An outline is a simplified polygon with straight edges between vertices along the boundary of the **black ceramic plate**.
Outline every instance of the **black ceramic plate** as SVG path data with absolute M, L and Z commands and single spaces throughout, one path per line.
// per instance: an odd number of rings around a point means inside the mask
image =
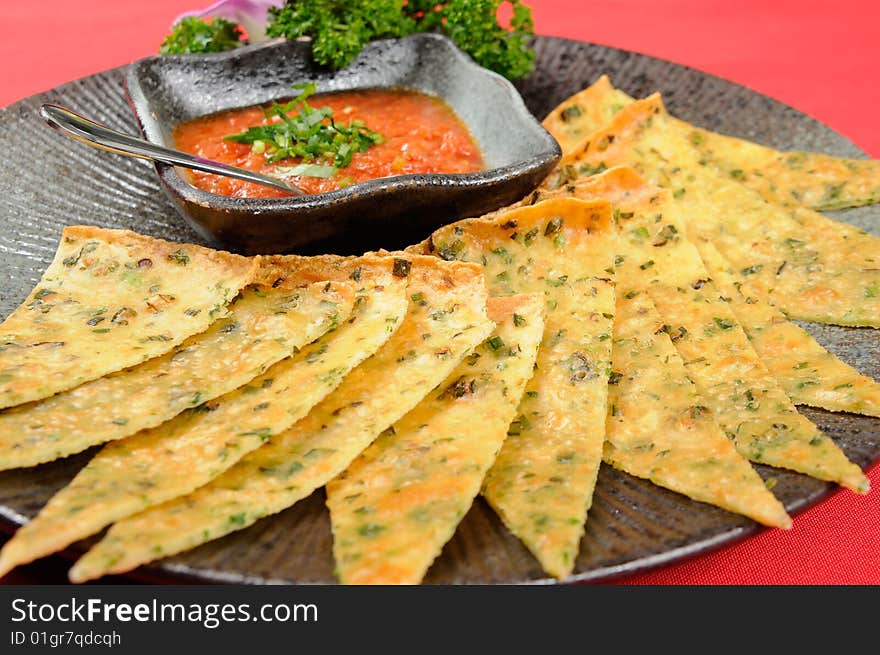
M 199 241 L 162 194 L 150 165 L 96 151 L 58 137 L 36 115 L 40 102 L 62 103 L 117 128 L 133 132 L 136 128 L 121 85 L 125 70 L 111 70 L 24 100 L 0 112 L 0 199 L 0 275 L 0 314 L 5 317 L 29 292 L 52 257 L 63 225 L 80 223 L 126 228 L 170 240 Z M 592 83 L 602 73 L 608 73 L 616 85 L 638 97 L 660 89 L 672 113 L 696 124 L 783 148 L 811 149 L 839 155 L 864 156 L 852 143 L 805 115 L 747 89 L 682 66 L 623 51 L 569 40 L 537 38 L 537 71 L 518 85 L 530 110 L 540 119 L 564 98 Z M 761 529 L 749 520 L 694 501 L 603 466 L 573 579 L 594 581 L 665 564 L 735 542 Z M 135 575 L 151 580 L 177 581 L 334 583 L 329 518 L 321 491 L 284 512 L 225 538 L 139 570 Z M 518 583 L 547 581 L 536 561 L 506 530 L 483 502 L 478 500 L 427 575 L 427 583 Z M 0 473 L 0 511 L 9 532 L 39 510 L 54 491 L 66 483 L 92 454 L 85 454 L 31 469 Z M 836 440 L 850 458 L 865 469 L 880 457 L 880 420 L 804 409 L 804 413 Z M 880 330 L 806 325 L 824 346 L 864 373 L 880 380 Z M 797 474 L 758 466 L 760 474 L 778 478 L 774 491 L 795 517 L 825 497 L 835 487 Z M 880 224 L 880 206 L 838 213 L 835 217 L 871 230 Z M 76 557 L 84 548 L 80 543 L 64 554 Z

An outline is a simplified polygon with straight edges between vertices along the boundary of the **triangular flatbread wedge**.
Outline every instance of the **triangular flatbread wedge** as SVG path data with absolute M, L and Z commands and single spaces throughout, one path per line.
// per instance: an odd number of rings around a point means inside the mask
M 307 258 L 290 258 L 290 268 L 276 267 L 273 274 L 263 273 L 267 280 L 277 279 L 279 289 L 288 284 L 295 288 L 302 279 L 310 280 L 309 268 L 323 269 L 325 277 L 347 278 L 357 271 L 357 299 L 353 315 L 331 332 L 326 331 L 337 323 L 329 320 L 313 326 L 311 337 L 326 333 L 316 341 L 301 336 L 301 345 L 310 344 L 291 357 L 280 361 L 246 385 L 156 427 L 104 447 L 67 486 L 54 495 L 34 520 L 22 526 L 0 552 L 0 575 L 19 564 L 53 552 L 94 533 L 113 522 L 157 504 L 193 491 L 235 464 L 240 458 L 263 445 L 270 437 L 290 427 L 340 384 L 344 376 L 382 345 L 398 325 L 406 308 L 405 280 L 396 281 L 390 260 L 354 261 L 339 259 L 345 266 L 306 263 Z
M 215 320 L 206 331 L 189 338 L 171 352 L 48 398 L 0 412 L 0 470 L 35 465 L 82 451 L 92 446 L 126 437 L 169 420 L 186 409 L 195 407 L 242 386 L 278 361 L 288 356 L 349 315 L 354 298 L 354 288 L 346 283 L 316 283 L 299 287 L 249 285 L 230 304 L 228 316 Z
M 880 202 L 880 160 L 844 158 L 815 152 L 795 151 L 782 151 L 749 141 L 703 129 L 671 116 L 670 120 L 699 153 L 701 161 L 753 189 L 768 201 L 785 206 L 799 206 L 821 211 L 861 206 Z M 559 142 L 565 155 L 573 151 L 624 107 L 635 101 L 632 97 L 613 87 L 608 77 L 603 75 L 591 86 L 560 103 L 543 121 L 543 125 Z
M 437 230 L 425 246 L 438 256 L 482 263 L 492 296 L 542 292 L 546 298 L 546 324 L 536 368 L 517 413 L 518 417 L 485 482 L 483 494 L 508 527 L 528 547 L 549 574 L 562 579 L 573 570 L 598 474 L 605 435 L 605 414 L 614 304 L 613 259 L 616 246 L 610 204 L 562 198 L 531 207 L 520 207 L 492 220 L 465 220 Z
M 761 478 L 714 421 L 691 379 L 656 309 L 646 293 L 640 293 L 639 268 L 628 261 L 617 266 L 617 289 L 606 440 L 603 459 L 615 467 L 697 500 L 743 515 L 768 526 L 790 528 L 791 520 L 782 505 L 767 488 Z
M 678 126 L 699 153 L 701 158 L 722 173 L 754 190 L 769 202 L 788 207 L 800 207 L 823 211 L 868 205 L 880 202 L 880 160 L 844 158 L 821 153 L 800 151 L 782 151 L 745 140 L 697 128 L 683 121 L 677 121 Z
M 615 88 L 607 75 L 601 75 L 593 84 L 563 101 L 543 119 L 542 124 L 559 143 L 564 155 L 572 152 L 585 139 L 612 119 L 615 114 L 633 101 L 631 97 Z
M 848 460 L 842 450 L 810 421 L 800 414 L 758 356 L 730 308 L 712 282 L 695 246 L 686 238 L 683 223 L 667 191 L 648 185 L 631 169 L 623 167 L 609 170 L 575 186 L 580 197 L 605 198 L 613 202 L 620 236 L 616 265 L 626 263 L 638 266 L 641 288 L 626 293 L 648 293 L 663 319 L 667 331 L 685 363 L 688 372 L 716 421 L 735 442 L 740 453 L 755 462 L 793 470 L 824 480 L 833 481 L 861 493 L 867 492 L 870 483 L 859 467 Z
M 205 330 L 215 319 L 225 314 L 226 306 L 252 278 L 259 260 L 193 245 L 169 242 L 126 231 L 84 226 L 65 227 L 54 258 L 27 299 L 0 324 L 0 409 L 37 400 L 166 353 L 189 337 Z
M 729 303 L 760 358 L 795 404 L 803 404 L 835 411 L 844 411 L 876 416 L 880 410 L 880 384 L 844 363 L 824 348 L 804 330 L 787 319 L 783 312 L 769 303 L 760 291 L 751 285 L 749 276 L 733 268 L 709 241 L 698 238 L 691 241 L 697 247 L 710 276 L 718 287 L 724 301 Z M 652 212 L 651 206 L 662 194 L 659 188 L 646 183 L 632 168 L 616 167 L 605 172 L 581 179 L 558 189 L 542 191 L 540 198 L 549 200 L 560 197 L 574 197 L 589 201 L 607 200 L 616 206 L 623 225 L 630 217 L 626 209 L 642 206 L 642 211 Z
M 750 282 L 792 318 L 851 326 L 880 326 L 880 239 L 806 209 L 788 210 L 766 202 L 756 192 L 700 163 L 697 153 L 671 125 L 658 94 L 624 107 L 606 127 L 593 135 L 585 149 L 573 152 L 565 163 L 549 181 L 547 186 L 558 188 L 574 182 L 582 173 L 591 174 L 603 166 L 630 165 L 649 181 L 669 190 L 672 206 L 683 219 L 690 238 L 706 238 L 715 244 L 736 267 L 752 276 Z
M 764 300 L 760 293 L 751 287 L 748 277 L 733 268 L 710 242 L 697 239 L 695 243 L 712 279 L 742 325 L 763 363 L 779 382 L 794 403 L 824 408 L 830 411 L 844 411 L 880 417 L 880 384 L 850 367 L 824 348 L 805 330 L 788 320 L 782 312 Z
M 80 582 L 111 573 L 126 571 L 144 563 L 194 547 L 246 527 L 299 501 L 343 471 L 379 434 L 403 416 L 446 377 L 468 353 L 488 336 L 495 325 L 486 316 L 487 291 L 478 266 L 440 261 L 432 257 L 402 256 L 393 258 L 395 272 L 408 275 L 409 308 L 404 320 L 389 338 L 375 354 L 345 376 L 339 386 L 302 419 L 195 492 L 170 501 L 114 524 L 102 541 L 85 554 L 70 571 L 71 581 Z
M 491 338 L 484 342 L 455 369 L 451 375 L 396 424 L 385 432 L 340 475 L 327 485 L 327 504 L 331 515 L 336 576 L 344 584 L 418 584 L 470 507 L 507 434 L 527 381 L 531 377 L 539 344 L 542 339 L 544 296 L 533 294 L 489 299 L 489 317 L 498 325 Z

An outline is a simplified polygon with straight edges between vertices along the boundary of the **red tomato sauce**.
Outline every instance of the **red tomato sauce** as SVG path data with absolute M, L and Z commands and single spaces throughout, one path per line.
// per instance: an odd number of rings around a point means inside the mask
M 467 127 L 444 101 L 417 91 L 396 90 L 369 90 L 316 95 L 307 100 L 312 107 L 331 107 L 335 122 L 346 124 L 351 120 L 361 119 L 368 128 L 383 135 L 383 142 L 353 155 L 351 163 L 329 178 L 299 176 L 283 178 L 312 194 L 335 190 L 358 182 L 397 175 L 442 173 L 451 174 L 477 172 L 485 168 L 481 153 Z M 173 132 L 176 148 L 191 154 L 271 175 L 276 167 L 288 167 L 300 163 L 300 159 L 290 158 L 267 164 L 265 153 L 254 153 L 250 145 L 224 141 L 223 137 L 241 132 L 253 126 L 266 124 L 272 120 L 266 118 L 261 107 L 256 106 L 209 115 L 182 124 Z M 284 197 L 286 193 L 259 184 L 208 173 L 190 171 L 190 182 L 200 189 L 220 195 L 242 197 Z

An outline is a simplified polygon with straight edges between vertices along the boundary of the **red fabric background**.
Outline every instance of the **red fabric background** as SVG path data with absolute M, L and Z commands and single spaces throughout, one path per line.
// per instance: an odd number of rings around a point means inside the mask
M 844 3 L 825 0 L 668 0 L 650 2 L 646 0 L 526 0 L 533 9 L 537 33 L 585 40 L 641 52 L 695 67 L 753 88 L 810 114 L 847 137 L 873 156 L 880 156 L 880 134 L 876 121 L 880 98 L 877 71 L 880 60 L 880 5 L 873 0 L 854 0 Z M 5 29 L 0 44 L 2 75 L 0 102 L 2 106 L 72 79 L 117 66 L 155 52 L 172 19 L 182 11 L 207 6 L 210 0 L 55 0 L 51 2 L 4 2 Z M 880 465 L 868 472 L 875 490 L 863 498 L 842 490 L 796 518 L 791 531 L 766 531 L 715 553 L 617 581 L 630 584 L 880 584 Z M 63 583 L 64 563 L 49 559 L 7 576 L 6 583 Z

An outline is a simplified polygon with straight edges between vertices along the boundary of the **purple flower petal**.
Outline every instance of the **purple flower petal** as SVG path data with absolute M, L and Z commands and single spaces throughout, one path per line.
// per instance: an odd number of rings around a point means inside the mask
M 175 24 L 185 16 L 212 17 L 224 18 L 240 24 L 248 34 L 250 44 L 268 40 L 265 32 L 268 19 L 268 8 L 284 5 L 284 0 L 221 0 L 204 9 L 187 11 L 176 18 L 171 24 Z

